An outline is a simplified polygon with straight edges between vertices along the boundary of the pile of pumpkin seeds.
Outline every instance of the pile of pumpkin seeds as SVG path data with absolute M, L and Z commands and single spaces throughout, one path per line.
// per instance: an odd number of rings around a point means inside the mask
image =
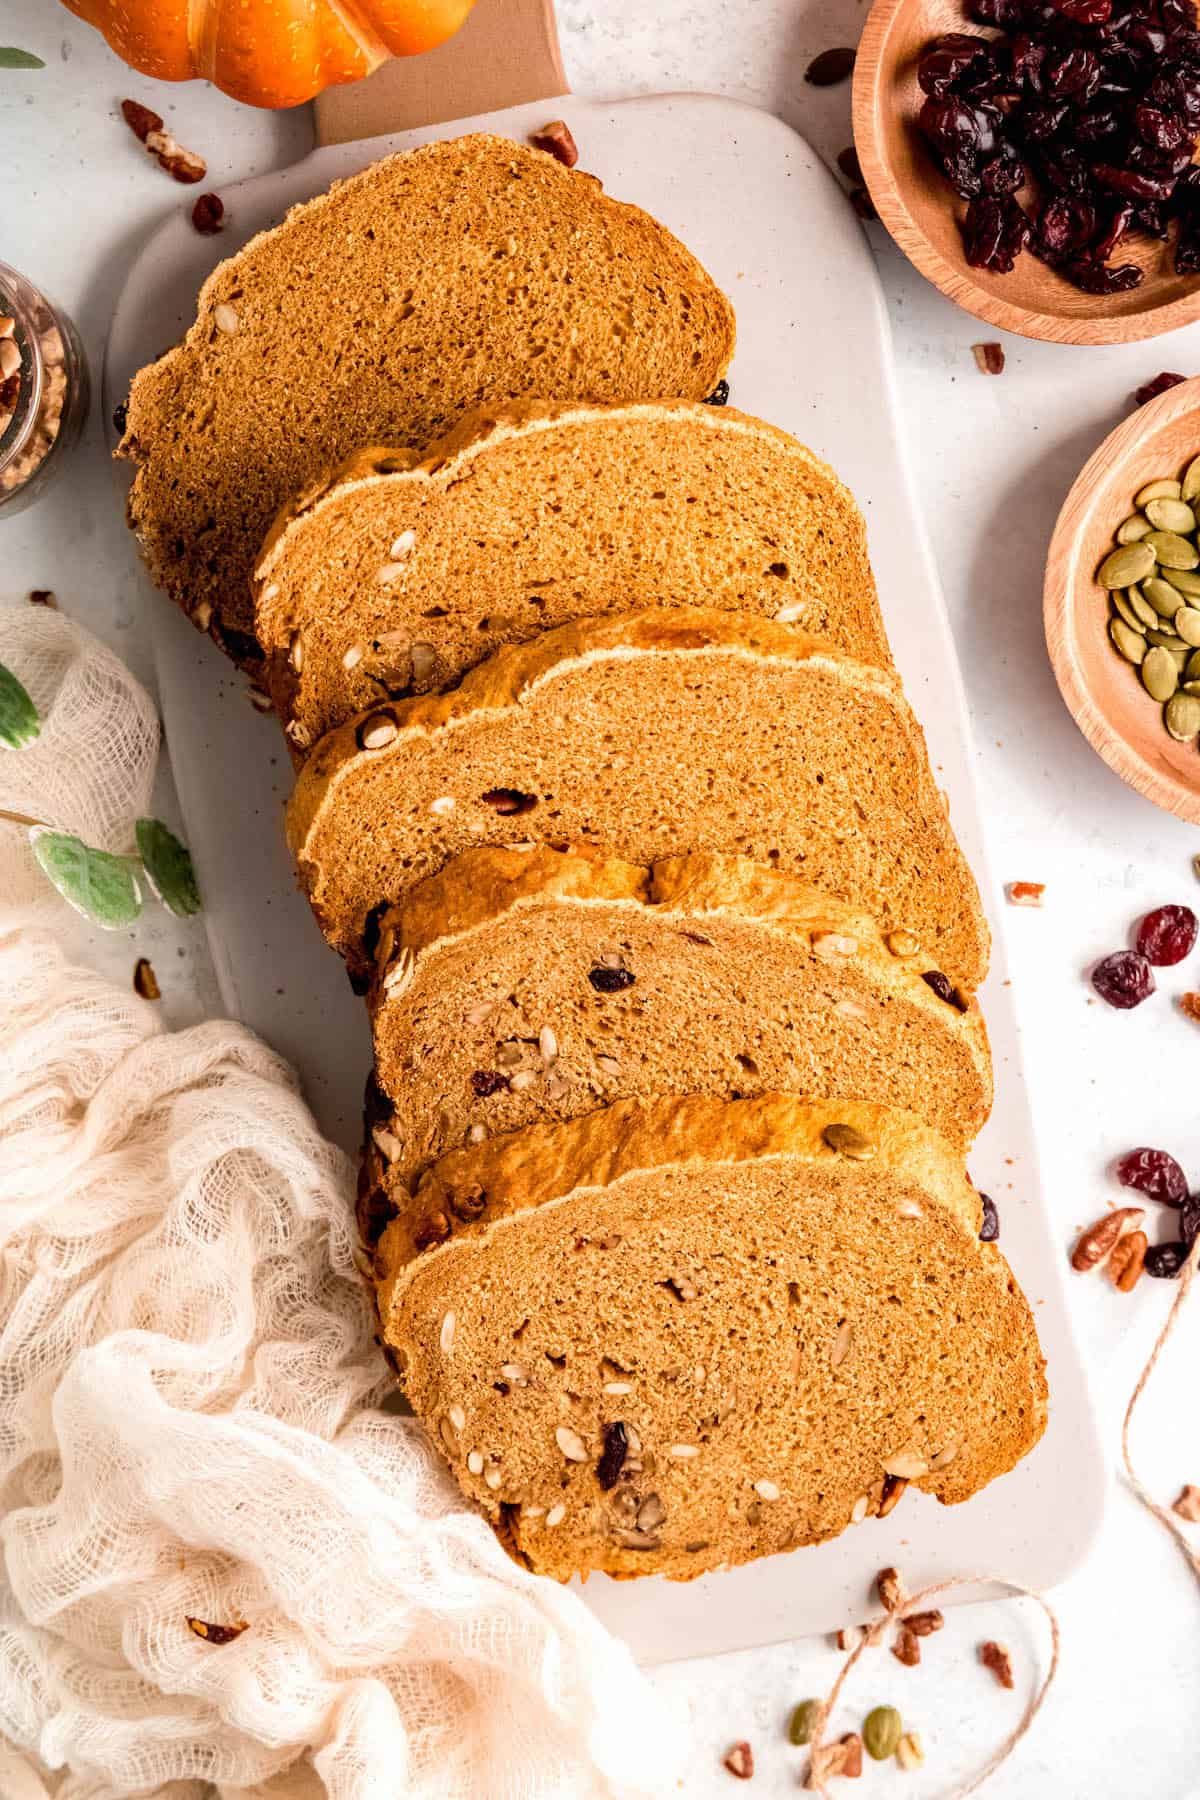
M 1162 706 L 1165 729 L 1178 742 L 1193 742 L 1200 733 L 1200 549 L 1197 542 L 1200 518 L 1200 455 L 1190 462 L 1181 479 L 1162 478 L 1149 481 L 1134 497 L 1135 510 L 1116 531 L 1116 544 L 1096 572 L 1099 585 L 1108 591 L 1112 611 L 1108 632 L 1115 649 L 1138 670 L 1147 693 Z

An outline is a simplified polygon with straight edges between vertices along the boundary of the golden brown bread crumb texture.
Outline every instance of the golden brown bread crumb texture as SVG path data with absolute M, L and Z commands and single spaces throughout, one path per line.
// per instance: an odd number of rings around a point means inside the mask
M 882 1503 L 890 1469 L 947 1504 L 964 1501 L 1027 1454 L 1045 1427 L 1045 1370 L 1030 1312 L 996 1246 L 978 1242 L 980 1204 L 950 1148 L 918 1120 L 880 1106 L 770 1096 L 730 1103 L 704 1098 L 626 1101 L 567 1124 L 543 1125 L 444 1159 L 428 1173 L 411 1208 L 383 1234 L 377 1261 L 380 1320 L 410 1399 L 464 1487 L 528 1566 L 562 1579 L 586 1570 L 685 1577 L 834 1536 Z M 827 1131 L 849 1124 L 875 1151 L 857 1162 L 829 1147 Z M 450 1237 L 418 1252 L 412 1226 L 434 1213 L 447 1219 Z
M 582 616 L 702 602 L 795 622 L 863 661 L 891 666 L 858 507 L 831 470 L 787 433 L 729 409 L 682 401 L 590 407 L 517 404 L 472 414 L 413 466 L 395 470 L 392 452 L 368 450 L 348 460 L 326 492 L 279 517 L 256 574 L 256 632 L 268 660 L 267 684 L 294 743 L 301 748 L 379 698 L 449 686 L 492 651 Z
M 390 157 L 299 208 L 217 268 L 201 290 L 196 321 L 180 345 L 134 378 L 120 453 L 140 464 L 129 514 L 154 580 L 241 661 L 254 660 L 251 575 L 264 535 L 281 504 L 364 444 L 426 445 L 473 407 L 534 393 L 549 399 L 639 399 L 671 393 L 702 400 L 726 369 L 735 343 L 732 308 L 693 256 L 648 214 L 605 197 L 596 179 L 506 138 L 475 134 Z
M 377 1082 L 394 1103 L 366 1149 L 384 1179 L 408 1183 L 442 1153 L 475 1137 L 494 1137 L 546 1118 L 569 1119 L 618 1099 L 694 1091 L 728 1098 L 773 1091 L 878 1100 L 924 1117 L 950 1144 L 967 1147 L 987 1119 L 992 1094 L 990 1059 L 981 1013 L 948 1006 L 920 977 L 932 964 L 893 933 L 899 953 L 865 914 L 792 878 L 741 859 L 702 853 L 634 866 L 591 846 L 469 850 L 418 887 L 383 920 L 371 1002 Z
M 469 847 L 522 840 L 600 842 L 637 863 L 699 849 L 742 855 L 796 874 L 875 917 L 883 928 L 907 927 L 952 981 L 972 993 L 986 970 L 988 938 L 977 892 L 930 773 L 923 738 L 895 676 L 837 655 L 795 628 L 742 614 L 678 607 L 584 621 L 498 651 L 447 695 L 418 697 L 364 714 L 321 739 L 301 771 L 288 811 L 288 837 L 304 885 L 328 939 L 361 969 L 368 917 Z

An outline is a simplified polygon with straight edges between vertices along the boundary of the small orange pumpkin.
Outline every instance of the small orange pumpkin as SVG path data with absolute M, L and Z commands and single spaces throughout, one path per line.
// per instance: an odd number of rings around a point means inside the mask
M 274 109 L 305 103 L 328 86 L 359 80 L 391 56 L 415 55 L 437 46 L 460 29 L 475 0 L 63 0 L 72 12 L 101 31 L 114 52 L 146 76 L 175 81 L 206 79 L 237 100 Z

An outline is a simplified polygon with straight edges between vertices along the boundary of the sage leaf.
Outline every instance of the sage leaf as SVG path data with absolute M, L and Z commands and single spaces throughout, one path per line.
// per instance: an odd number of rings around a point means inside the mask
M 86 845 L 79 837 L 40 825 L 29 832 L 35 858 L 60 894 L 79 912 L 105 930 L 117 930 L 132 924 L 141 913 L 142 903 L 138 881 L 129 860 Z
M 32 53 L 18 48 L 0 46 L 0 68 L 33 70 L 46 68 L 44 60 Z
M 20 749 L 33 742 L 39 734 L 40 722 L 36 708 L 26 689 L 17 676 L 4 665 L 0 663 L 0 744 L 11 749 Z
M 191 857 L 185 845 L 159 819 L 143 818 L 136 823 L 136 841 L 150 887 L 158 899 L 176 916 L 185 917 L 199 913 L 202 904 Z

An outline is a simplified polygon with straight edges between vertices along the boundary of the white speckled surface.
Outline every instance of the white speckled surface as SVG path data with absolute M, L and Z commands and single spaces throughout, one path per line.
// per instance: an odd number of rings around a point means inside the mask
M 992 859 L 999 878 L 1046 881 L 1047 907 L 1008 920 L 1019 1011 L 1025 1023 L 1047 1184 L 1064 1241 L 1112 1195 L 1107 1160 L 1133 1143 L 1164 1143 L 1200 1172 L 1195 1096 L 1200 1036 L 1170 1003 L 1200 971 L 1164 971 L 1157 998 L 1130 1016 L 1094 1004 L 1080 975 L 1150 905 L 1199 895 L 1189 864 L 1198 836 L 1127 791 L 1088 750 L 1061 706 L 1045 658 L 1040 629 L 1040 568 L 1055 512 L 1081 461 L 1125 409 L 1130 389 L 1162 368 L 1200 371 L 1200 326 L 1133 349 L 1077 351 L 1007 339 L 1008 371 L 997 381 L 977 375 L 969 346 L 987 333 L 929 289 L 873 230 L 891 313 L 914 472 L 924 501 L 969 688 Z M 212 186 L 290 161 L 310 144 L 307 115 L 256 115 L 197 85 L 172 91 L 128 75 L 93 34 L 48 0 L 5 0 L 0 36 L 46 56 L 41 75 L 0 74 L 0 143 L 5 163 L 3 254 L 61 299 L 82 327 L 96 367 L 120 275 L 144 231 L 181 197 L 110 115 L 125 93 L 156 103 L 180 138 L 209 156 Z M 1064 1672 L 1034 1735 L 987 1792 L 1027 1800 L 1176 1800 L 1200 1792 L 1200 1756 L 1191 1719 L 1200 1670 L 1197 1593 L 1182 1561 L 1125 1493 L 1117 1493 L 1098 1553 L 1056 1597 L 1064 1628 Z M 864 10 L 852 1 L 672 0 L 649 15 L 632 0 L 559 0 L 564 56 L 575 90 L 594 96 L 682 87 L 720 90 L 777 111 L 831 156 L 848 140 L 848 88 L 814 92 L 801 81 L 807 58 L 833 43 L 854 41 Z M 98 408 L 73 474 L 28 514 L 3 524 L 0 600 L 45 585 L 145 673 L 149 655 L 131 625 L 128 545 L 104 459 Z M 913 1672 L 875 1656 L 853 1688 L 843 1730 L 878 1700 L 892 1699 L 925 1735 L 930 1761 L 922 1777 L 869 1769 L 856 1792 L 944 1793 L 972 1757 L 1010 1725 L 1020 1706 L 973 1666 L 974 1644 L 985 1635 L 1006 1638 L 1026 1671 L 1029 1624 L 1017 1608 L 959 1611 Z M 704 1797 L 736 1792 L 719 1759 L 733 1738 L 749 1737 L 758 1756 L 753 1794 L 794 1793 L 805 1758 L 784 1741 L 787 1709 L 831 1679 L 837 1659 L 822 1643 L 796 1644 L 658 1671 L 654 1679 L 691 1708 L 694 1759 L 680 1792 Z M 1170 1295 L 1148 1281 L 1129 1299 L 1080 1277 L 1071 1290 L 1113 1447 L 1124 1397 Z M 214 996 L 201 932 L 148 914 L 133 938 L 74 939 L 93 961 L 125 979 L 138 952 L 152 955 L 173 1021 L 203 1016 Z M 1183 1480 L 1200 1480 L 1200 1441 L 1190 1379 L 1200 1328 L 1185 1326 L 1139 1429 L 1148 1475 L 1167 1499 Z

